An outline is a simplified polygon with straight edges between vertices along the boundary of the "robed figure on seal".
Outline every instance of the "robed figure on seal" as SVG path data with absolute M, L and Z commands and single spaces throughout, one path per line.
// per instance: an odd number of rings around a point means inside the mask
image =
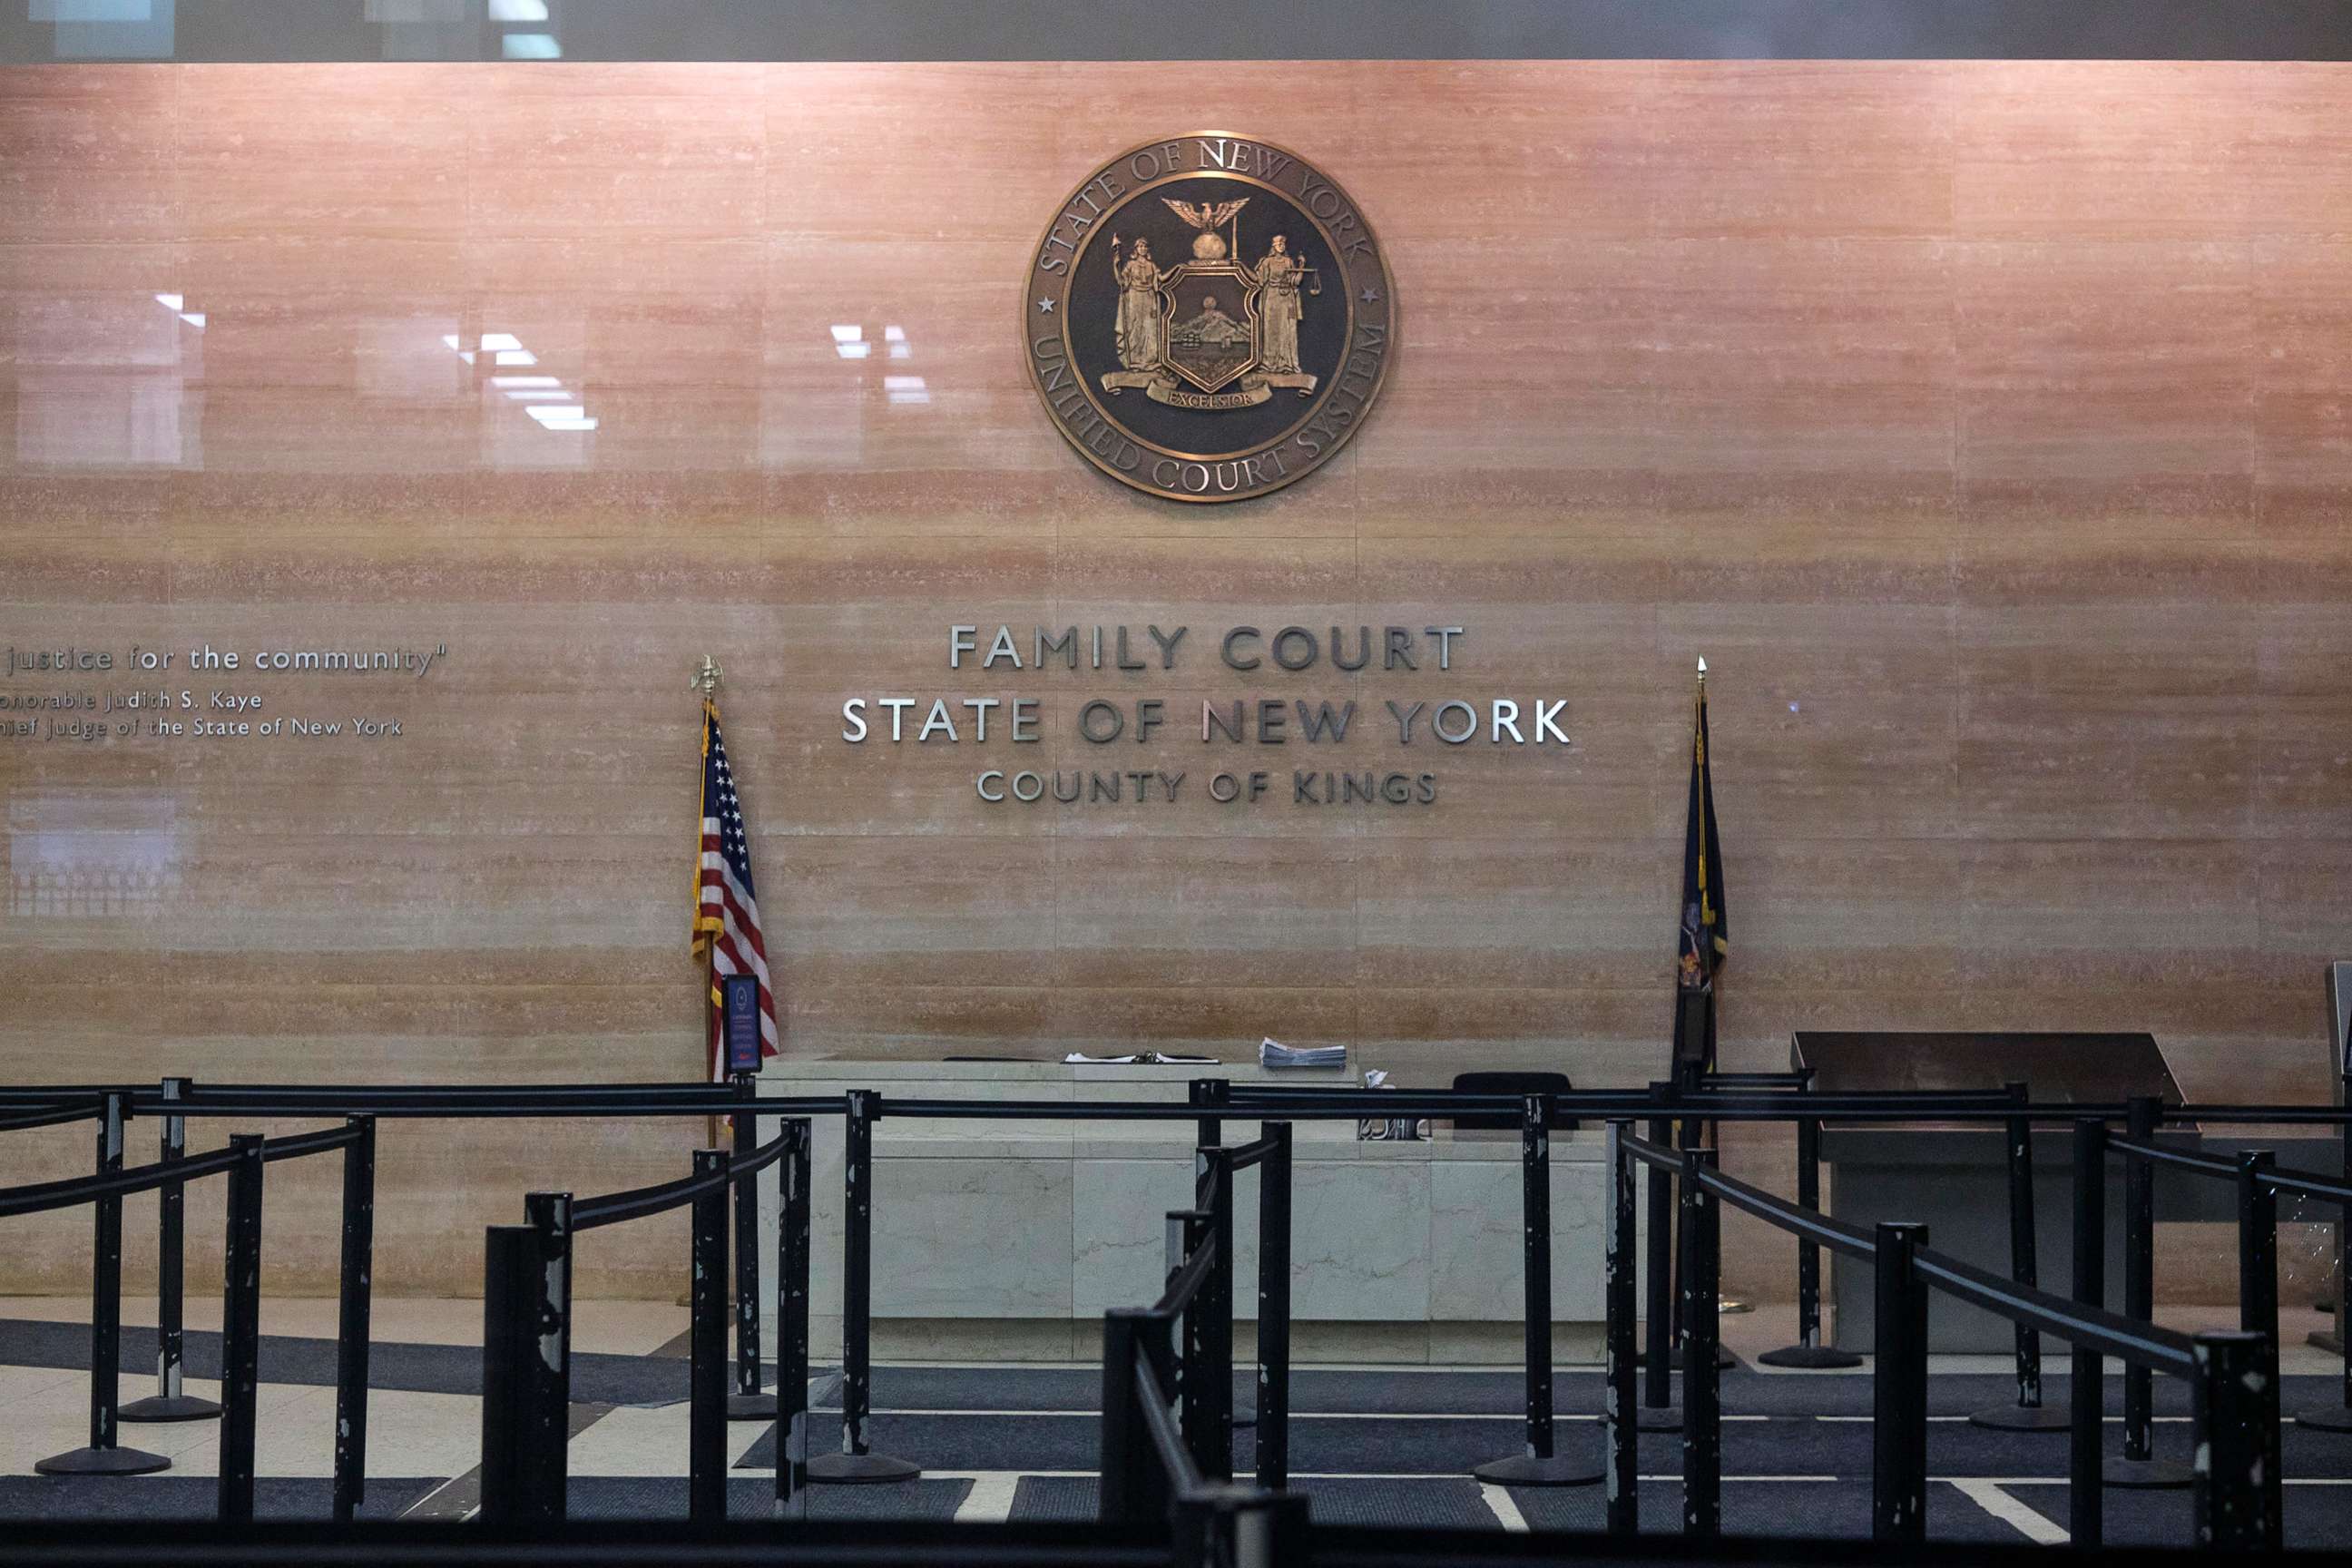
M 1162 306 L 1159 291 L 1163 272 L 1152 260 L 1147 240 L 1137 238 L 1127 260 L 1115 263 L 1121 291 L 1116 325 L 1116 348 L 1120 363 L 1130 372 L 1144 372 L 1157 369 L 1162 354 Z
M 1261 329 L 1260 361 L 1268 372 L 1284 375 L 1299 374 L 1298 326 L 1302 314 L 1300 289 L 1302 273 L 1297 259 L 1288 253 L 1285 236 L 1273 236 L 1270 251 L 1256 266 L 1252 276 L 1261 289 L 1257 303 Z

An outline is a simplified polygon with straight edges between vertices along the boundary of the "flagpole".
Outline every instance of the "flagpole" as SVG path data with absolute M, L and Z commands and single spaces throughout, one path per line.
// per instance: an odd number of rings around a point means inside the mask
M 1707 668 L 1703 654 L 1696 658 L 1696 709 L 1698 722 L 1704 722 Z M 1728 1315 L 1753 1311 L 1752 1304 L 1727 1297 L 1718 1300 L 1718 1315 Z M 1717 1123 L 1711 1121 L 1705 1124 L 1706 1144 L 1720 1152 Z M 1700 872 L 1704 890 L 1706 852 L 1703 816 L 1700 829 L 1702 837 Z M 1708 986 L 1711 992 L 1715 982 L 1711 975 Z M 1711 1012 L 1716 1004 L 1711 996 L 1709 1005 Z
M 703 942 L 706 967 L 703 989 L 698 1004 L 703 1022 L 702 1035 L 705 1058 L 701 1071 L 704 1081 L 712 1081 L 714 1071 L 722 1062 L 723 1045 L 717 1013 L 710 1000 L 718 986 L 715 940 Z M 703 710 L 702 749 L 707 765 L 710 718 L 723 671 L 713 657 L 705 653 L 688 685 L 699 693 Z M 712 1116 L 707 1123 L 705 1147 L 715 1146 L 719 1118 Z M 698 857 L 696 908 L 700 909 L 699 860 Z M 701 785 L 698 783 L 698 835 L 701 807 Z

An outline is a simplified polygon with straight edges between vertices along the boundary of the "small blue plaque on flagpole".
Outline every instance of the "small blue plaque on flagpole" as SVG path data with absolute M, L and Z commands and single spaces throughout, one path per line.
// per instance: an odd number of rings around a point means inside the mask
M 723 1026 L 727 1070 L 730 1073 L 757 1073 L 761 1066 L 759 991 L 759 981 L 755 975 L 729 975 L 721 978 Z

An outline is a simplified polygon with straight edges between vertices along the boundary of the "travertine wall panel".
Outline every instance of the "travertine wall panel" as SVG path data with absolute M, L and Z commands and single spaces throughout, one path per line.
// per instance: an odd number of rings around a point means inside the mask
M 686 671 L 719 656 L 793 1052 L 855 1058 L 1338 1041 L 1416 1081 L 1478 1066 L 1564 1066 L 1583 1084 L 1646 1080 L 1663 1055 L 1692 657 L 1708 655 L 1736 942 L 1722 1023 L 1732 1066 L 1776 1066 L 1794 1027 L 2152 1027 L 2196 1095 L 2321 1097 L 2319 968 L 2352 939 L 2352 73 L 2321 65 L 1621 63 L 56 68 L 0 73 L 0 643 L 96 647 L 448 646 L 425 679 L 337 688 L 260 679 L 276 712 L 362 707 L 404 727 L 373 746 L 0 742 L 9 898 L 0 908 L 0 1078 L 448 1080 L 678 1078 L 698 1065 L 696 975 L 682 949 L 695 717 Z M 1009 317 L 1026 252 L 1068 184 L 1109 151 L 1200 123 L 1290 143 L 1339 174 L 1382 235 L 1401 305 L 1399 361 L 1364 435 L 1304 483 L 1244 507 L 1181 507 L 1109 484 L 1064 447 L 1028 389 Z M 478 1231 L 532 1185 L 604 1190 L 677 1172 L 703 1126 L 402 1125 L 386 1137 L 381 1279 L 389 1289 L 474 1289 Z M 1455 669 L 1238 675 L 1213 658 L 1226 626 L 1466 625 Z M 948 670 L 949 625 L 1191 626 L 1174 672 Z M 1036 748 L 843 744 L 841 701 L 891 693 L 1041 698 L 1048 735 Z M 1395 747 L 1381 701 L 1566 698 L 1573 749 Z M 984 807 L 971 775 L 992 765 L 1187 772 L 1175 805 Z M 1357 729 L 1331 748 L 1200 746 L 1199 704 L 1265 697 L 1359 703 Z M 599 420 L 593 435 L 542 430 L 449 348 L 509 332 Z M 271 1187 L 272 1280 L 323 1286 L 334 1192 L 328 1173 L 288 1171 Z M 1291 808 L 1294 766 L 1435 771 L 1441 802 L 1409 811 Z M 675 1291 L 677 1226 L 616 1232 L 585 1258 L 585 1290 Z M 23 1226 L 0 1289 L 78 1289 L 87 1241 L 69 1220 Z M 1073 739 L 1081 700 L 1162 699 L 1170 724 L 1150 746 Z M 0 1148 L 0 1182 L 80 1163 L 86 1138 L 43 1131 Z M 1742 1230 L 1728 1268 L 1740 1293 L 1783 1292 L 1786 1247 Z M 1266 767 L 1278 800 L 1240 812 L 1203 797 L 1216 767 Z M 1786 1163 L 1774 1139 L 1737 1136 L 1734 1163 L 1769 1177 Z

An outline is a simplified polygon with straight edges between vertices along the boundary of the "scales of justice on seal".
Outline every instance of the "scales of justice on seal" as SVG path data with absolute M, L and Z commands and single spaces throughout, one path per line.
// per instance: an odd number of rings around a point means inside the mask
M 1214 410 L 1255 406 L 1285 389 L 1307 399 L 1319 382 L 1299 365 L 1298 333 L 1306 300 L 1321 294 L 1320 269 L 1302 265 L 1284 234 L 1274 233 L 1255 263 L 1241 263 L 1240 215 L 1251 203 L 1246 196 L 1213 204 L 1160 198 L 1164 206 L 1195 232 L 1190 245 L 1191 258 L 1164 268 L 1155 259 L 1150 237 L 1112 235 L 1108 256 L 1118 288 L 1116 342 L 1120 369 L 1101 374 L 1100 384 L 1108 396 L 1137 389 L 1155 402 L 1183 408 Z
M 1019 305 L 1022 348 L 1034 391 L 1059 434 L 1100 473 L 1151 496 L 1183 502 L 1224 502 L 1265 495 L 1305 478 L 1337 453 L 1364 424 L 1396 354 L 1396 307 L 1384 254 L 1363 209 L 1329 174 L 1300 154 L 1260 139 L 1225 132 L 1192 132 L 1139 144 L 1107 157 L 1060 202 L 1030 257 Z

